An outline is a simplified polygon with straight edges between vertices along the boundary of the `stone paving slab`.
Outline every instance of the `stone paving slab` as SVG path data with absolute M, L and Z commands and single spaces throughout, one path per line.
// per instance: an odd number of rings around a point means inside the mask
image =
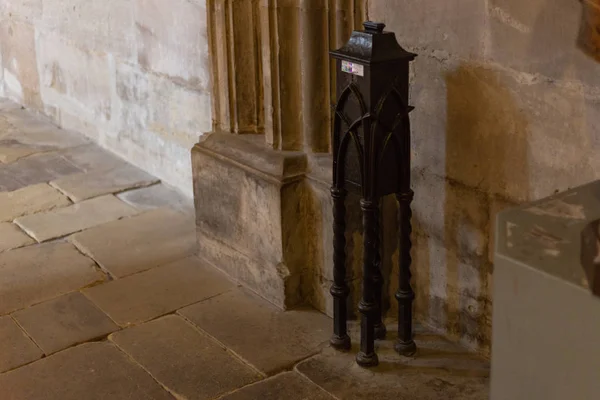
M 192 400 L 204 400 L 212 399 L 261 379 L 260 374 L 243 363 L 218 344 L 179 317 L 171 315 L 154 321 L 113 334 L 110 339 L 137 362 L 159 382 L 177 397 Z
M 61 151 L 61 156 L 85 172 L 89 172 L 95 170 L 109 170 L 127 163 L 123 160 L 93 143 L 71 148 Z
M 83 342 L 103 337 L 119 329 L 115 323 L 82 294 L 77 291 L 17 312 L 11 315 L 47 355 Z
M 90 198 L 106 194 L 115 193 L 129 189 L 147 186 L 160 181 L 151 175 L 129 164 L 124 164 L 108 170 L 93 170 L 93 171 L 75 175 L 52 181 L 51 185 L 57 188 L 67 195 L 73 200 L 77 202 Z
M 79 174 L 83 171 L 60 156 L 59 152 L 51 152 L 49 153 L 35 154 L 6 165 L 0 165 L 0 169 L 4 170 L 8 174 L 23 187 L 40 183 L 47 182 L 71 175 L 75 174 Z
M 377 341 L 377 350 L 380 362 L 378 367 L 366 369 L 357 366 L 355 359 L 359 344 L 358 329 L 352 329 L 353 349 L 349 352 L 340 352 L 328 347 L 320 354 L 298 364 L 295 369 L 321 387 L 340 399 L 370 400 L 374 399 L 389 400 L 405 399 L 416 400 L 488 400 L 489 384 L 489 362 L 450 343 L 437 335 L 417 335 L 415 340 L 419 349 L 415 357 L 400 357 L 393 349 L 395 335 L 388 333 L 388 340 Z M 393 332 L 394 326 L 388 326 L 388 332 Z
M 11 110 L 22 109 L 22 106 L 11 100 L 9 99 L 4 98 L 0 99 L 0 110 L 3 112 L 9 111 Z
M 42 183 L 10 192 L 4 192 L 0 193 L 0 222 L 11 221 L 18 217 L 72 204 L 67 197 L 63 195 L 58 191 L 47 184 Z
M 43 242 L 52 239 L 61 237 L 96 226 L 137 214 L 137 210 L 118 199 L 112 195 L 107 195 L 77 203 L 67 207 L 57 209 L 47 212 L 17 218 L 14 222 L 39 242 Z
M 247 386 L 229 395 L 222 397 L 222 400 L 254 400 L 258 399 L 263 400 L 303 400 L 307 399 L 314 400 L 334 400 L 335 398 L 306 378 L 295 372 L 286 372 L 252 385 Z
M 188 215 L 194 215 L 195 211 L 194 208 L 193 199 L 187 197 L 176 190 L 169 187 L 163 184 L 158 184 L 144 188 L 127 191 L 119 194 L 118 197 L 122 200 L 141 210 L 149 210 L 162 207 L 169 207 Z
M 6 137 L 2 137 L 0 140 L 0 163 L 9 164 L 21 158 L 37 153 L 54 150 L 54 148 L 49 146 L 47 147 L 43 146 L 25 145 L 17 140 Z
M 0 373 L 8 370 L 13 369 L 41 358 L 43 355 L 42 351 L 33 343 L 9 316 L 0 317 L 0 341 L 1 345 L 0 358 Z
M 25 246 L 35 243 L 35 241 L 21 230 L 18 226 L 8 222 L 3 222 L 5 223 L 0 223 L 0 252 Z
M 332 325 L 331 319 L 313 310 L 296 310 L 283 312 L 266 302 L 241 290 L 233 290 L 224 294 L 180 310 L 179 313 L 216 339 L 223 343 L 255 367 L 266 374 L 271 375 L 289 367 L 297 362 L 318 352 L 329 339 Z
M 93 261 L 82 255 L 71 243 L 49 243 L 45 244 L 34 245 L 23 248 L 0 253 L 0 316 L 81 288 L 104 279 L 104 275 L 97 270 Z
M 225 292 L 233 288 L 234 284 L 229 281 L 220 273 L 204 265 L 195 257 L 190 257 L 167 265 L 87 289 L 83 293 L 120 325 L 125 326 L 146 321 L 166 314 L 191 304 Z
M 84 344 L 58 353 L 13 371 L 0 375 L 0 385 L 3 400 L 98 400 L 170 400 L 174 399 L 139 366 L 135 364 L 123 353 L 109 342 Z
M 44 148 L 61 149 L 80 146 L 90 142 L 85 136 L 73 131 L 62 129 L 50 123 L 43 121 L 31 120 L 15 124 L 14 132 L 9 133 L 5 138 L 13 139 L 25 146 L 39 146 Z
M 24 187 L 25 185 L 14 177 L 11 171 L 7 170 L 0 165 L 0 192 L 7 192 L 16 190 Z
M 122 277 L 187 257 L 196 251 L 196 238 L 194 221 L 170 209 L 157 209 L 129 218 L 105 224 L 71 236 L 72 242 L 83 252 L 89 255 L 114 276 Z
M 10 163 L 35 153 L 46 152 L 82 145 L 88 142 L 83 136 L 70 131 L 63 130 L 51 125 L 40 124 L 29 127 L 19 128 L 13 127 L 5 134 L 0 139 L 0 162 L 6 163 Z

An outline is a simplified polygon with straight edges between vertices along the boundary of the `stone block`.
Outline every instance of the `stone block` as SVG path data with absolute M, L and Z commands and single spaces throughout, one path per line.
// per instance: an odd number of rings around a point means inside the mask
M 0 40 L 1 56 L 4 79 L 4 87 L 7 94 L 19 102 L 33 108 L 40 109 L 42 105 L 40 94 L 40 82 L 37 70 L 37 58 L 34 26 L 30 23 L 21 21 L 4 19 L 0 23 Z
M 77 291 L 14 313 L 13 317 L 18 323 L 38 345 L 48 355 L 80 343 L 103 337 L 119 329 L 110 319 L 98 309 L 84 296 Z
M 598 103 L 586 98 L 584 93 L 576 87 L 540 79 L 534 76 L 495 67 L 456 61 L 447 62 L 428 57 L 419 57 L 415 66 L 415 82 L 412 93 L 412 103 L 417 107 L 413 115 L 413 164 L 415 168 L 455 180 L 485 193 L 492 193 L 514 201 L 523 201 L 530 198 L 537 198 L 595 179 L 599 166 L 592 154 L 596 142 L 594 130 L 598 125 L 597 115 Z
M 412 184 L 415 195 L 412 205 L 413 215 L 413 228 L 416 233 L 429 235 L 445 242 L 448 247 L 453 249 L 463 257 L 482 256 L 487 250 L 487 235 L 489 223 L 488 210 L 488 197 L 486 193 L 421 170 L 414 170 Z
M 315 311 L 298 310 L 283 312 L 266 302 L 241 290 L 235 290 L 180 310 L 180 314 L 226 346 L 263 373 L 270 375 L 293 366 L 296 362 L 318 352 L 321 346 L 329 339 L 332 323 L 330 319 Z
M 135 42 L 135 9 L 133 0 L 107 0 L 101 3 L 91 3 L 85 0 L 43 0 L 43 11 L 39 26 L 42 31 L 49 32 L 64 37 L 67 41 L 75 43 L 79 47 L 98 53 L 110 53 L 117 57 L 131 62 L 135 60 L 136 49 Z
M 52 181 L 51 185 L 58 189 L 70 197 L 73 201 L 77 202 L 101 195 L 119 192 L 129 189 L 146 186 L 158 182 L 158 179 L 135 167 L 129 164 L 123 164 L 107 170 L 96 170 L 85 173 L 75 175 Z
M 35 241 L 27 235 L 15 225 L 11 223 L 3 222 L 5 223 L 0 223 L 0 252 L 29 245 L 35 243 Z
M 107 195 L 89 200 L 56 210 L 17 218 L 14 222 L 39 242 L 43 242 L 49 240 L 61 237 L 99 225 L 137 214 L 137 210 L 121 201 L 112 195 Z
M 261 378 L 257 371 L 244 364 L 216 342 L 179 317 L 170 315 L 111 335 L 110 339 L 165 387 L 178 397 L 193 400 L 213 399 L 231 391 L 247 385 Z
M 129 218 L 108 223 L 71 236 L 71 241 L 83 252 L 89 255 L 103 268 L 116 277 L 121 277 L 139 272 L 187 257 L 196 251 L 195 237 L 193 223 L 186 216 L 168 209 L 158 209 Z
M 192 89 L 161 75 L 150 74 L 138 67 L 117 63 L 116 90 L 117 95 L 113 104 L 119 127 L 118 139 L 106 141 L 105 145 L 147 171 L 166 180 L 170 184 L 186 192 L 191 198 L 191 166 L 189 150 L 198 140 L 199 136 L 211 129 L 212 123 L 209 91 Z
M 517 0 L 491 0 L 489 4 L 489 58 L 493 61 L 516 70 L 532 74 L 539 74 L 554 80 L 581 81 L 584 85 L 597 86 L 600 80 L 595 72 L 597 64 L 576 47 L 576 42 L 581 14 L 581 4 L 570 2 L 554 2 L 550 4 L 542 0 L 535 0 L 524 2 Z
M 71 204 L 67 197 L 63 195 L 55 189 L 44 183 L 13 191 L 0 193 L 0 221 L 11 221 L 16 218 L 21 216 L 49 210 L 59 207 L 63 207 Z
M 38 38 L 38 51 L 39 73 L 41 84 L 41 94 L 45 104 L 58 108 L 63 113 L 75 115 L 84 120 L 102 125 L 111 120 L 111 103 L 114 81 L 114 62 L 111 55 L 104 52 L 93 52 L 86 48 L 78 47 L 77 42 L 70 41 L 56 33 L 48 31 L 41 31 Z M 106 8 L 106 3 L 101 6 Z
M 88 289 L 83 293 L 89 298 L 115 321 L 122 326 L 139 323 L 170 313 L 177 309 L 223 293 L 231 289 L 234 285 L 217 271 L 204 265 L 195 256 L 177 262 Z
M 173 398 L 157 382 L 138 365 L 134 363 L 124 354 L 111 344 L 105 343 L 89 343 L 61 352 L 20 369 L 0 375 L 0 387 L 14 399 L 43 400 L 87 399 L 92 400 L 101 400 L 110 398 L 112 400 L 138 399 L 153 400 L 167 400 Z
M 22 20 L 32 24 L 38 21 L 42 13 L 42 0 L 23 0 L 19 1 L 5 0 L 0 0 L 0 11 L 5 18 L 8 16 L 12 19 Z
M 0 317 L 0 341 L 4 350 L 0 354 L 0 373 L 13 369 L 36 360 L 43 356 L 42 352 L 27 336 L 9 316 Z
M 300 278 L 307 265 L 306 225 L 311 211 L 307 204 L 307 189 L 301 178 L 306 168 L 305 154 L 290 152 L 279 152 L 267 149 L 260 143 L 234 135 L 213 133 L 193 148 L 194 186 L 198 243 L 201 256 L 280 307 L 292 306 L 301 301 Z
M 224 397 L 223 400 L 253 400 L 259 398 L 266 400 L 277 400 L 281 399 L 296 400 L 310 399 L 315 400 L 332 400 L 335 398 L 315 384 L 299 374 L 295 372 L 286 372 L 255 384 L 250 385 Z
M 58 296 L 81 288 L 103 280 L 105 276 L 97 270 L 93 261 L 79 253 L 73 245 L 66 243 L 48 243 L 0 253 L 0 315 L 8 313 Z
M 140 210 L 149 210 L 162 207 L 168 207 L 181 212 L 187 215 L 194 215 L 193 199 L 187 197 L 178 191 L 163 184 L 158 184 L 149 187 L 131 190 L 118 194 L 117 197 L 127 203 Z
M 465 58 L 482 58 L 484 47 L 486 24 L 486 8 L 485 3 L 478 0 L 453 0 L 440 2 L 436 0 L 421 1 L 417 0 L 402 0 L 398 1 L 374 1 L 368 3 L 368 15 L 371 20 L 385 22 L 388 30 L 395 32 L 398 40 L 401 45 L 410 49 L 420 48 L 426 51 L 440 50 Z
M 209 70 L 206 10 L 203 2 L 192 2 L 184 0 L 175 0 L 167 4 L 159 0 L 135 0 L 136 18 L 136 39 L 139 44 L 138 55 L 138 61 L 141 66 L 156 73 L 167 75 L 192 87 L 203 91 L 207 90 L 210 82 Z
M 175 79 L 170 79 L 162 75 L 151 74 L 139 67 L 117 63 L 116 86 L 117 98 L 115 104 L 121 123 L 121 131 L 125 134 L 131 135 L 132 140 L 136 139 L 134 131 L 147 130 L 152 132 L 163 140 L 170 141 L 189 148 L 198 141 L 198 137 L 211 129 L 212 122 L 211 117 L 210 94 L 208 88 L 191 88 Z

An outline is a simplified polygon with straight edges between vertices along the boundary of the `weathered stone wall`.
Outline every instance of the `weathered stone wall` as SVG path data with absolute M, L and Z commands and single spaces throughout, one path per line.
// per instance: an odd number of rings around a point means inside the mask
M 189 150 L 201 134 L 211 129 L 210 80 L 205 0 L 110 0 L 98 1 L 76 0 L 0 0 L 0 43 L 3 83 L 3 94 L 54 119 L 61 127 L 82 131 L 102 145 L 191 195 L 191 167 Z
M 576 39 L 581 6 L 578 1 L 524 0 L 370 0 L 369 19 L 385 22 L 403 46 L 419 55 L 413 66 L 411 101 L 416 108 L 413 114 L 414 211 L 415 247 L 413 254 L 418 314 L 431 324 L 484 350 L 488 350 L 491 337 L 491 282 L 493 274 L 493 236 L 495 216 L 505 206 L 550 195 L 598 178 L 600 169 L 600 66 L 576 50 Z

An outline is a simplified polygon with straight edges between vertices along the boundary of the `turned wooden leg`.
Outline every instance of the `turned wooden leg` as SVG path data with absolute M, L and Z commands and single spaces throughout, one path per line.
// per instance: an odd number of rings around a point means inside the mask
M 374 344 L 375 338 L 375 324 L 378 318 L 376 314 L 377 308 L 375 293 L 375 264 L 377 256 L 378 235 L 377 228 L 378 224 L 377 219 L 379 211 L 378 202 L 364 199 L 360 201 L 363 214 L 364 238 L 363 279 L 362 290 L 362 298 L 359 304 L 359 310 L 362 314 L 361 319 L 361 338 L 360 351 L 357 355 L 356 360 L 359 365 L 365 367 L 369 367 L 378 365 L 378 358 L 376 353 Z
M 410 271 L 412 259 L 410 253 L 412 244 L 411 239 L 412 226 L 411 225 L 411 204 L 413 197 L 413 193 L 409 188 L 406 192 L 397 194 L 397 198 L 399 202 L 399 288 L 395 296 L 399 304 L 398 313 L 398 338 L 394 349 L 401 355 L 411 356 L 415 354 L 417 349 L 416 345 L 413 339 L 412 318 L 412 307 L 415 296 L 410 283 L 411 277 L 411 271 Z
M 333 240 L 334 254 L 334 282 L 331 287 L 330 292 L 332 294 L 334 302 L 334 332 L 330 340 L 330 344 L 336 349 L 347 350 L 351 349 L 351 341 L 347 331 L 347 298 L 349 293 L 349 289 L 346 280 L 346 241 L 345 237 L 346 223 L 346 210 L 345 206 L 346 190 L 333 187 L 331 193 L 333 200 L 333 212 L 334 222 L 333 226 L 334 236 Z

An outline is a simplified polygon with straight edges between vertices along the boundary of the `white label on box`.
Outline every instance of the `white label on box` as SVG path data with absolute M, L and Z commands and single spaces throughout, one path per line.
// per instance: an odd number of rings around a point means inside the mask
M 353 74 L 359 76 L 364 76 L 364 66 L 360 64 L 358 64 L 348 61 L 342 61 L 342 71 L 348 73 Z

